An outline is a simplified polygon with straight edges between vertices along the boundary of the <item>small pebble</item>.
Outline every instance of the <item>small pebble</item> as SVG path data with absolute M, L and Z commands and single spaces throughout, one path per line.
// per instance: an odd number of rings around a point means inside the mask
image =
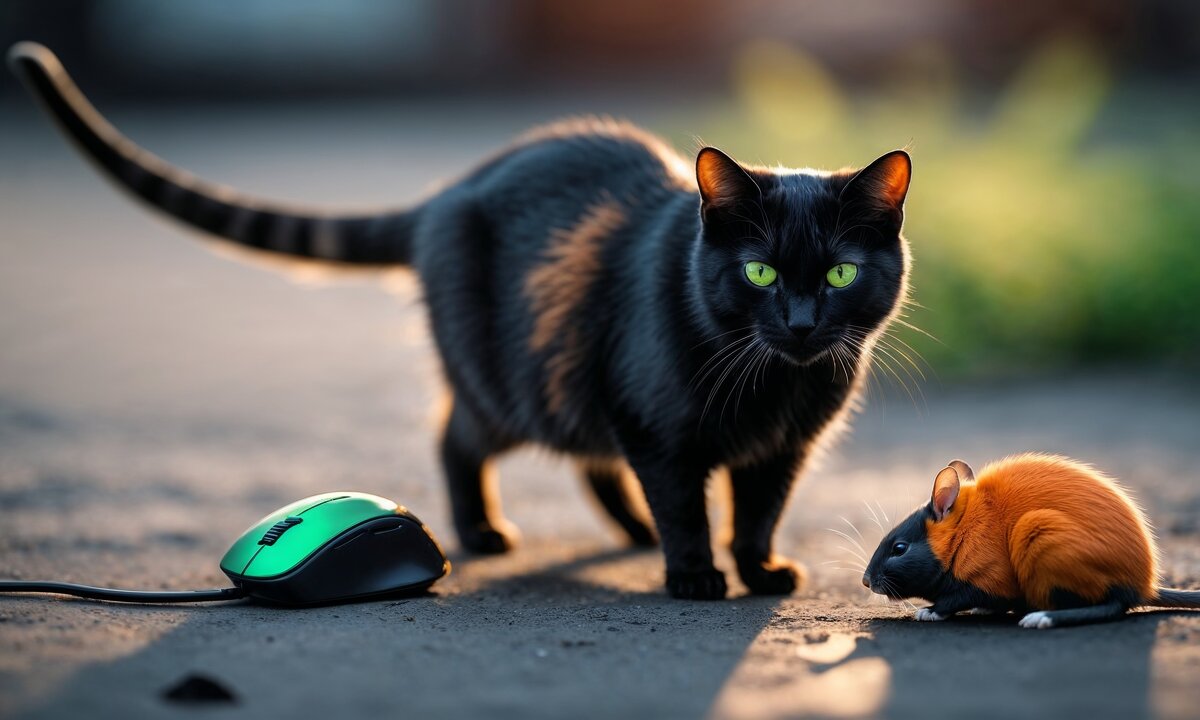
M 235 703 L 237 699 L 233 692 L 218 680 L 201 674 L 189 674 L 174 685 L 163 691 L 162 698 L 170 702 L 185 704 Z

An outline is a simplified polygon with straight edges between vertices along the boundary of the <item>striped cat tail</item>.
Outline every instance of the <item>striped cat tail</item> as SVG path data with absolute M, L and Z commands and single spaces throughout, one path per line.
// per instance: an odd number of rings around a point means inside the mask
M 228 188 L 201 180 L 140 148 L 109 124 L 81 93 L 53 52 L 37 43 L 20 42 L 8 52 L 9 65 L 69 138 L 115 183 L 155 209 L 200 230 L 247 247 L 311 259 L 361 265 L 396 265 L 410 262 L 414 211 L 358 215 L 329 215 L 249 198 Z

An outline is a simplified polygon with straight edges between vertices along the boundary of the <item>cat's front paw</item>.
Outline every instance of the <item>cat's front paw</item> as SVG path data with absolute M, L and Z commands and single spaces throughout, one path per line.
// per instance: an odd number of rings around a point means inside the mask
M 725 577 L 720 571 L 713 569 L 696 572 L 667 572 L 666 585 L 669 594 L 673 597 L 679 599 L 702 600 L 718 600 L 726 598 L 727 588 Z
M 782 558 L 774 558 L 770 561 L 738 564 L 739 574 L 743 582 L 753 594 L 766 595 L 788 595 L 802 587 L 807 576 L 803 566 Z
M 917 621 L 924 622 L 932 622 L 943 621 L 947 619 L 950 615 L 943 615 L 927 607 L 917 609 L 914 616 Z
M 466 551 L 477 554 L 502 554 L 511 550 L 518 544 L 520 533 L 516 526 L 505 522 L 497 527 L 489 523 L 482 523 L 467 527 L 458 527 L 458 535 L 461 544 Z

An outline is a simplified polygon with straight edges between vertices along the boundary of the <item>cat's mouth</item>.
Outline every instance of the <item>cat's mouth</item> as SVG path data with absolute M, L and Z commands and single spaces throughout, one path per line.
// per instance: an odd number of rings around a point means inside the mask
M 765 339 L 766 343 L 776 355 L 791 365 L 798 367 L 805 367 L 813 365 L 834 352 L 832 345 L 818 348 L 810 348 L 805 344 L 798 346 L 795 342 L 786 344 Z
M 804 337 L 779 332 L 773 328 L 761 328 L 759 334 L 759 339 L 771 349 L 776 356 L 794 367 L 806 367 L 811 366 L 828 358 L 834 362 L 838 361 L 835 355 L 839 341 L 836 333 L 832 332 L 827 328 L 823 327 Z

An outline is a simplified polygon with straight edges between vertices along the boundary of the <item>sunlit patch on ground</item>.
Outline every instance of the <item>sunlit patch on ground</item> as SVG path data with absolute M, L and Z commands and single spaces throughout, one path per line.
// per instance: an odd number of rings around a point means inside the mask
M 870 717 L 877 715 L 887 697 L 892 674 L 887 662 L 882 657 L 854 657 L 859 637 L 853 634 L 812 631 L 805 633 L 767 628 L 753 643 L 718 697 L 713 712 L 715 716 L 741 719 L 795 716 Z

